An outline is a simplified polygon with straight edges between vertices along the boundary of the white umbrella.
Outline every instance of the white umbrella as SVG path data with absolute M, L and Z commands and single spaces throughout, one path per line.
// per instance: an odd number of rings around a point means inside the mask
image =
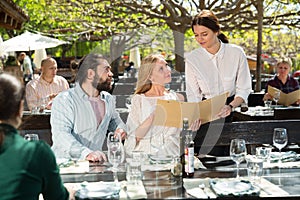
M 34 57 L 33 62 L 38 70 L 39 69 L 41 68 L 41 61 L 46 58 L 47 58 L 47 54 L 45 49 L 36 49 L 34 53 Z
M 32 33 L 27 31 L 22 34 L 12 38 L 5 41 L 0 44 L 0 51 L 6 52 L 15 51 L 28 51 L 32 50 L 41 49 L 51 48 L 64 44 L 69 43 L 64 41 L 49 37 L 38 34 Z
M 134 63 L 134 67 L 137 68 L 139 68 L 141 63 L 141 61 L 139 49 L 138 47 L 134 47 L 133 49 L 130 49 L 129 63 L 130 62 L 132 61 Z

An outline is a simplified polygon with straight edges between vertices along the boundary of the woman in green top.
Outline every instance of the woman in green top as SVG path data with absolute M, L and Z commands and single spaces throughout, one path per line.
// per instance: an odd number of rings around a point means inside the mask
M 17 129 L 21 122 L 23 107 L 24 88 L 18 79 L 11 75 L 3 73 L 0 76 L 0 199 L 3 200 L 14 199 L 31 200 L 38 199 L 40 194 L 42 194 L 44 199 L 55 200 L 64 200 L 69 198 L 69 194 L 63 184 L 59 174 L 59 170 L 53 153 L 48 144 L 42 141 L 26 141 L 23 137 L 19 135 Z

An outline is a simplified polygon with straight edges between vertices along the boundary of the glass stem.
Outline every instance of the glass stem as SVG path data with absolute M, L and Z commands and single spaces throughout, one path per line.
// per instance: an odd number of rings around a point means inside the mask
M 239 162 L 236 163 L 237 167 L 237 171 L 236 178 L 239 178 Z

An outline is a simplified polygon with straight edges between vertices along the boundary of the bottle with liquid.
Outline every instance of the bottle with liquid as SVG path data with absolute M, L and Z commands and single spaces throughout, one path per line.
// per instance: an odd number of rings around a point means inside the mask
M 182 176 L 185 177 L 193 177 L 194 175 L 194 145 L 192 137 L 192 133 L 189 129 L 188 131 L 189 125 L 188 120 L 189 119 L 185 118 L 183 120 L 183 127 L 180 136 L 180 155 L 182 167 Z
M 194 144 L 192 136 L 192 132 L 190 130 L 186 136 L 185 145 L 185 177 L 192 178 L 194 175 Z
M 173 158 L 173 167 L 171 169 L 172 175 L 176 177 L 178 177 L 182 176 L 182 166 L 181 162 L 180 157 L 177 157 L 177 156 Z

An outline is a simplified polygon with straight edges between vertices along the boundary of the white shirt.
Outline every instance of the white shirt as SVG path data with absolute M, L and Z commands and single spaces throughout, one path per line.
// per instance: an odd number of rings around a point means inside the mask
M 228 91 L 230 96 L 239 96 L 246 102 L 252 88 L 250 83 L 252 83 L 250 73 L 246 56 L 242 48 L 233 44 L 225 44 L 221 42 L 220 50 L 214 55 L 211 54 L 201 47 L 192 51 L 185 56 L 185 66 L 186 88 L 187 100 L 190 102 L 199 102 L 204 97 L 208 99 Z
M 143 151 L 144 153 L 151 154 L 151 143 L 158 147 L 162 147 L 162 140 L 165 144 L 164 149 L 160 149 L 159 152 L 160 154 L 171 155 L 179 155 L 180 151 L 179 142 L 179 138 L 181 129 L 176 127 L 156 126 L 152 126 L 144 137 L 140 140 L 138 144 L 136 142 L 135 130 L 155 111 L 157 99 L 170 100 L 178 100 L 177 94 L 173 91 L 170 91 L 170 93 L 166 93 L 164 96 L 154 97 L 147 97 L 143 94 L 137 94 L 132 97 L 132 106 L 127 119 L 128 135 L 124 145 L 125 151 L 129 154 L 133 151 Z
M 99 96 L 105 105 L 105 114 L 100 124 L 98 126 L 98 122 L 92 106 L 89 100 L 89 96 L 83 91 L 80 85 L 77 82 L 75 87 L 62 92 L 54 99 L 50 118 L 53 144 L 52 148 L 57 158 L 70 158 L 69 152 L 71 147 L 75 145 L 79 148 L 81 148 L 81 158 L 85 158 L 90 153 L 97 150 L 101 151 L 106 137 L 107 131 L 114 131 L 118 128 L 123 128 L 126 132 L 126 127 L 115 108 L 115 98 L 110 94 L 108 92 L 102 91 Z

